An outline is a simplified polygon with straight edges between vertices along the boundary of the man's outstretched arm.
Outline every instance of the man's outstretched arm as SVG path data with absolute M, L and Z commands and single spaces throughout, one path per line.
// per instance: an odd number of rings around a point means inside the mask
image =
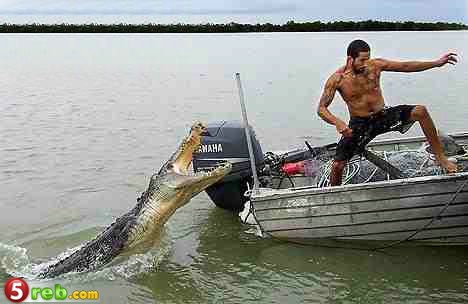
M 457 58 L 457 54 L 453 53 L 447 53 L 437 60 L 433 61 L 410 61 L 406 62 L 394 61 L 383 59 L 376 59 L 375 61 L 382 71 L 405 72 L 418 72 L 423 71 L 437 67 L 441 67 L 447 64 L 451 64 L 454 65 L 458 62 Z
M 317 114 L 325 121 L 330 124 L 334 125 L 339 133 L 345 136 L 351 136 L 352 130 L 348 127 L 346 123 L 331 113 L 328 109 L 328 107 L 332 102 L 336 93 L 341 76 L 337 74 L 333 74 L 327 81 L 324 88 L 317 110 Z

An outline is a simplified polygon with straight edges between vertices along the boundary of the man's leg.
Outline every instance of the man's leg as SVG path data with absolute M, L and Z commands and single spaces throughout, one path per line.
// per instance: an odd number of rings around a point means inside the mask
M 333 160 L 332 168 L 330 176 L 330 186 L 337 186 L 341 185 L 342 181 L 342 174 L 347 162 L 346 160 Z
M 410 119 L 414 121 L 418 121 L 434 153 L 436 158 L 440 165 L 450 173 L 453 173 L 457 171 L 457 165 L 449 161 L 444 153 L 443 149 L 434 124 L 432 119 L 427 110 L 425 106 L 421 105 L 417 105 L 411 112 Z

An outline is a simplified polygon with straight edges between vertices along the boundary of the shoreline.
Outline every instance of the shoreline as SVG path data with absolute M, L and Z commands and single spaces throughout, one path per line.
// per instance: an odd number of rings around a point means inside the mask
M 407 21 L 403 22 L 386 22 L 380 21 L 369 20 L 356 22 L 350 21 L 340 21 L 324 23 L 320 21 L 299 23 L 298 22 L 290 21 L 281 25 L 268 23 L 258 24 L 246 24 L 236 23 L 216 24 L 212 23 L 198 24 L 158 24 L 154 23 L 138 24 L 99 24 L 95 23 L 81 24 L 41 24 L 37 23 L 23 24 L 16 24 L 6 23 L 0 24 L 0 33 L 181 33 L 185 34 L 190 33 L 204 33 L 208 34 L 219 33 L 260 33 L 293 32 L 291 33 L 322 32 L 408 32 L 455 31 L 464 31 L 468 30 L 468 25 L 460 23 L 446 23 L 442 22 L 432 23 Z

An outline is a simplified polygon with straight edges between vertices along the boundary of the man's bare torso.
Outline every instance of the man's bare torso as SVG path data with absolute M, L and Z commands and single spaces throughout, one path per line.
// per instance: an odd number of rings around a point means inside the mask
M 336 73 L 340 78 L 337 89 L 340 94 L 347 105 L 351 117 L 366 117 L 383 109 L 385 104 L 380 85 L 380 76 L 381 72 L 374 61 L 375 60 L 369 60 L 366 64 L 366 68 L 362 73 L 354 74 L 352 70 L 346 71 L 344 67 L 340 68 Z

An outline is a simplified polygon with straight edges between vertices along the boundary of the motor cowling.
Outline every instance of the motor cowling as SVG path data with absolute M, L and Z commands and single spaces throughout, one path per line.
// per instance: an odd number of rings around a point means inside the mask
M 193 156 L 193 167 L 195 172 L 211 169 L 221 162 L 229 161 L 232 165 L 232 171 L 220 181 L 206 189 L 207 194 L 216 205 L 221 208 L 236 211 L 242 210 L 247 198 L 243 195 L 248 188 L 247 183 L 252 187 L 253 179 L 247 142 L 243 125 L 239 122 L 231 121 L 214 122 L 207 125 L 207 130 L 203 135 L 201 139 L 201 147 Z M 250 132 L 252 141 L 252 145 L 257 171 L 261 171 L 264 166 L 264 158 L 260 144 L 255 135 L 251 127 Z

